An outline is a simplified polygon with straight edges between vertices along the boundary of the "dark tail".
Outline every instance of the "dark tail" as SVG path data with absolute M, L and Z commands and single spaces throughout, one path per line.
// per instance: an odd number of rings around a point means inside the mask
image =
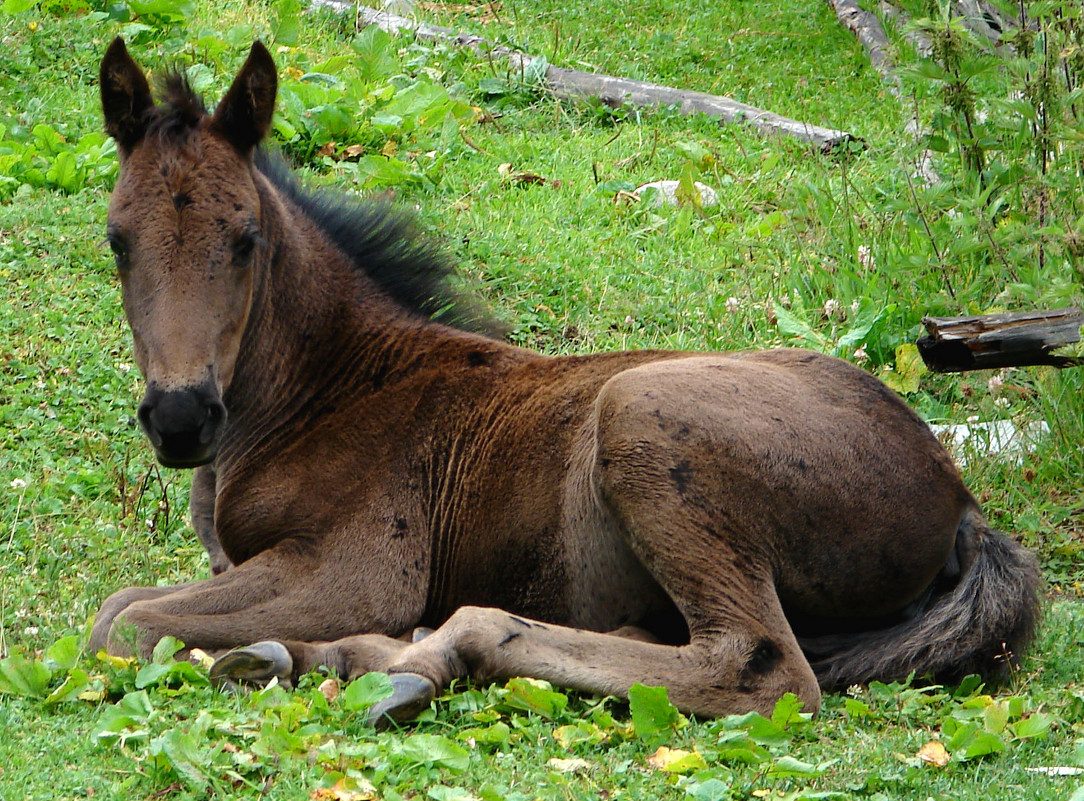
M 1000 532 L 993 530 L 977 510 L 966 515 L 958 531 L 956 554 L 972 554 L 970 564 L 954 586 L 931 598 L 924 610 L 905 622 L 878 630 L 800 640 L 822 689 L 834 690 L 868 682 L 905 680 L 910 674 L 953 685 L 968 674 L 978 674 L 991 684 L 1003 680 L 1032 638 L 1039 616 L 1040 572 L 1036 558 L 1022 546 Z

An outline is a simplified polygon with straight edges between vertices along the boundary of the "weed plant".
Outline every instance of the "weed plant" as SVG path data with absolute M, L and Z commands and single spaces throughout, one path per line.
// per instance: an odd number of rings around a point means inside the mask
M 0 276 L 8 290 L 0 313 L 0 679 L 0 798 L 187 797 L 514 799 L 555 798 L 1082 798 L 1078 779 L 1033 769 L 1084 766 L 1080 591 L 1084 405 L 1081 371 L 1019 370 L 951 377 L 925 373 L 912 348 L 922 316 L 1068 305 L 1081 301 L 1080 12 L 1072 2 L 1029 4 L 1011 53 L 990 54 L 935 2 L 911 9 L 916 25 L 939 43 L 932 58 L 918 61 L 901 41 L 905 94 L 898 100 L 882 85 L 824 3 L 594 2 L 572 6 L 539 0 L 423 8 L 427 20 L 478 33 L 559 64 L 722 94 L 802 120 L 852 131 L 863 143 L 823 157 L 802 144 L 663 110 L 618 109 L 557 101 L 530 74 L 512 74 L 495 58 L 355 28 L 352 17 L 304 12 L 298 0 L 42 0 L 4 0 L 0 7 Z M 188 477 L 156 466 L 131 417 L 140 395 L 109 255 L 101 246 L 107 196 L 116 173 L 115 149 L 101 133 L 95 70 L 106 44 L 121 33 L 144 67 L 178 64 L 209 98 L 219 97 L 257 35 L 273 46 L 283 82 L 274 139 L 312 181 L 363 194 L 391 193 L 455 254 L 466 276 L 512 326 L 515 341 L 553 354 L 640 347 L 715 349 L 799 345 L 838 354 L 883 377 L 932 423 L 1003 420 L 1048 425 L 1032 452 L 1001 458 L 965 451 L 964 474 L 995 521 L 1039 551 L 1054 598 L 1040 641 L 1010 687 L 995 696 L 967 681 L 958 689 L 879 684 L 830 698 L 812 723 L 785 700 L 771 717 L 687 722 L 647 687 L 628 705 L 567 695 L 530 681 L 486 688 L 458 687 L 407 732 L 376 735 L 359 721 L 383 686 L 376 676 L 336 689 L 311 676 L 292 694 L 276 688 L 236 698 L 211 691 L 201 668 L 175 663 L 167 640 L 148 666 L 82 653 L 87 623 L 108 593 L 130 584 L 170 584 L 207 576 L 206 560 L 185 520 Z M 715 208 L 627 202 L 630 189 L 663 177 L 708 183 L 721 197 Z M 938 180 L 925 183 L 917 169 L 922 149 L 933 149 Z

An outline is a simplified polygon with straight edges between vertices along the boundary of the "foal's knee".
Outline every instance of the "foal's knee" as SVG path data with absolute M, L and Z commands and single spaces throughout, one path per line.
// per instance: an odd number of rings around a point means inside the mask
M 115 638 L 113 632 L 116 627 L 118 633 L 126 627 L 122 615 L 135 603 L 162 595 L 163 588 L 141 587 L 129 587 L 113 593 L 104 602 L 96 615 L 88 645 L 91 651 L 97 651 L 104 648 L 115 654 L 112 643 Z
M 770 717 L 777 702 L 787 693 L 795 695 L 803 704 L 804 711 L 816 713 L 821 707 L 821 691 L 812 669 L 798 648 L 769 636 L 743 636 L 722 638 L 708 645 L 701 645 L 707 679 L 690 711 L 713 717 L 754 712 Z

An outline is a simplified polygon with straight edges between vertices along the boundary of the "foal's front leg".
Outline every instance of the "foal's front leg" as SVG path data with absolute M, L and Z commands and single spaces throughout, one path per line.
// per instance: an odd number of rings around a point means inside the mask
M 191 523 L 208 555 L 212 574 L 217 575 L 232 567 L 232 563 L 225 554 L 218 538 L 214 522 L 217 477 L 214 468 L 210 465 L 204 465 L 195 470 L 192 477 L 189 508 Z
M 112 653 L 149 656 L 158 640 L 167 635 L 180 639 L 187 647 L 217 652 L 266 639 L 306 642 L 335 640 L 361 632 L 396 633 L 409 629 L 415 621 L 408 617 L 410 604 L 386 605 L 350 581 L 350 574 L 322 561 L 317 554 L 304 554 L 298 546 L 284 542 L 223 573 L 206 580 L 171 588 L 127 588 L 107 599 L 95 621 L 90 642 L 91 649 L 106 648 Z

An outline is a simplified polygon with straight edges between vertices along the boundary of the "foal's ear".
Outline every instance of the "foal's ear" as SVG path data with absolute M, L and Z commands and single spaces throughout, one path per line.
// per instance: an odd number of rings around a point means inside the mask
M 101 62 L 99 76 L 101 98 L 107 133 L 115 139 L 122 155 L 126 155 L 141 139 L 146 129 L 146 111 L 154 105 L 148 82 L 143 72 L 129 54 L 122 39 L 117 36 L 108 48 Z
M 271 126 L 277 89 L 277 77 L 275 64 L 266 47 L 257 40 L 252 46 L 249 56 L 214 114 L 213 123 L 216 129 L 241 152 L 247 154 L 265 137 Z

